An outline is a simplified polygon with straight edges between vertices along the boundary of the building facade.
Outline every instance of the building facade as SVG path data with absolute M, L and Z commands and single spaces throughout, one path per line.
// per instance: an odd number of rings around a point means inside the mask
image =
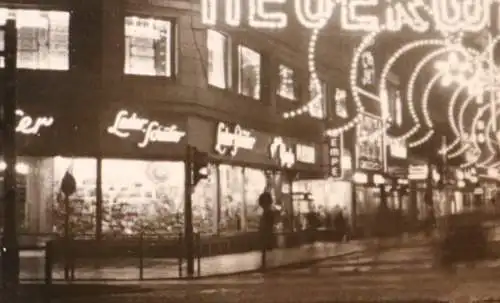
M 339 204 L 338 198 L 332 198 L 331 192 L 339 183 L 329 179 L 328 143 L 323 136 L 325 118 L 330 111 L 326 96 L 305 115 L 289 120 L 282 119 L 283 112 L 297 108 L 309 100 L 307 67 L 296 63 L 304 61 L 305 53 L 294 53 L 290 49 L 254 32 L 208 29 L 201 25 L 196 6 L 189 1 L 172 1 L 64 0 L 34 1 L 3 1 L 0 10 L 0 22 L 14 17 L 18 30 L 18 148 L 19 202 L 21 231 L 31 233 L 48 233 L 62 230 L 65 213 L 60 187 L 63 176 L 68 171 L 75 179 L 78 191 L 70 197 L 70 222 L 74 235 L 131 234 L 142 232 L 176 232 L 182 230 L 184 205 L 184 166 L 187 144 L 209 154 L 211 160 L 210 175 L 196 187 L 193 194 L 193 219 L 196 230 L 212 233 L 257 230 L 259 214 L 257 199 L 262 190 L 271 190 L 284 219 L 282 225 L 292 229 L 299 225 L 297 215 L 318 207 L 325 212 Z M 293 199 L 294 191 L 315 192 L 316 206 Z

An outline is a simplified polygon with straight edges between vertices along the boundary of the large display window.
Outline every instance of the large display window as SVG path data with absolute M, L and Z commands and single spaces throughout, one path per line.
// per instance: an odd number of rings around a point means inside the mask
M 133 234 L 139 232 L 159 233 L 181 232 L 183 229 L 184 207 L 184 164 L 180 162 L 154 162 L 134 160 L 126 160 L 104 159 L 102 166 L 103 218 L 102 226 L 104 233 L 119 234 Z
M 150 234 L 166 234 L 183 232 L 184 220 L 184 163 L 172 161 L 153 161 L 110 159 L 102 159 L 102 231 L 104 236 L 134 235 L 142 232 Z M 22 231 L 31 233 L 48 232 L 65 233 L 66 197 L 61 192 L 61 183 L 65 174 L 69 173 L 75 180 L 76 192 L 68 197 L 70 232 L 75 237 L 94 237 L 97 229 L 97 160 L 92 158 L 65 158 L 61 157 L 41 158 L 19 158 L 19 213 Z M 195 231 L 205 233 L 232 233 L 258 230 L 262 210 L 258 203 L 259 196 L 265 189 L 272 193 L 277 210 L 284 210 L 283 177 L 280 173 L 229 165 L 210 165 L 209 176 L 198 183 L 193 192 L 193 223 Z

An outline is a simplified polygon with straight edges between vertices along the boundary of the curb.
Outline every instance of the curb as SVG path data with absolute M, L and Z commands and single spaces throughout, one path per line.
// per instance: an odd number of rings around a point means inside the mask
M 258 269 L 242 271 L 232 273 L 216 274 L 190 278 L 184 277 L 175 280 L 181 280 L 188 281 L 209 279 L 216 278 L 231 277 L 244 275 L 257 274 L 263 274 L 281 270 L 289 270 L 306 267 L 319 263 L 323 261 L 339 258 L 365 251 L 365 249 L 357 249 L 351 251 L 338 254 L 326 257 L 296 262 L 288 264 L 279 265 L 270 267 L 263 270 L 262 269 Z

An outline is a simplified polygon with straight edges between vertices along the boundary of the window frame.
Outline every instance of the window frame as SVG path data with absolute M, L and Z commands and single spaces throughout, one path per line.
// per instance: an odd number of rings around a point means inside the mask
M 123 63 L 123 67 L 122 71 L 124 76 L 129 77 L 142 77 L 162 79 L 166 79 L 176 80 L 179 70 L 179 60 L 177 48 L 178 42 L 178 20 L 173 17 L 167 17 L 154 15 L 131 11 L 127 11 L 124 15 L 123 20 Z M 170 44 L 168 48 L 170 53 L 168 60 L 170 67 L 170 75 L 152 75 L 132 73 L 128 73 L 125 71 L 127 63 L 126 50 L 126 21 L 127 17 L 134 17 L 142 19 L 151 19 L 159 21 L 166 21 L 170 23 Z
M 29 67 L 22 67 L 19 63 L 21 56 L 19 56 L 20 46 L 19 34 L 20 30 L 18 26 L 17 18 L 13 19 L 16 23 L 17 38 L 16 40 L 17 44 L 16 57 L 16 69 L 19 70 L 40 71 L 59 72 L 68 72 L 71 68 L 71 26 L 72 12 L 66 7 L 35 6 L 37 7 L 29 6 L 14 6 L 2 5 L 0 8 L 7 10 L 7 16 L 6 21 L 9 20 L 9 12 L 16 11 L 34 11 L 40 13 L 45 13 L 56 12 L 68 14 L 67 33 L 67 60 L 65 68 L 43 68 L 39 66 L 35 68 Z M 52 27 L 50 23 L 46 29 L 48 37 L 47 36 L 47 41 L 49 49 L 51 44 L 50 37 Z M 5 70 L 5 55 L 4 53 L 0 55 L 0 70 Z M 5 33 L 2 36 L 4 48 L 1 52 L 5 52 Z M 40 55 L 40 49 L 38 49 L 34 54 Z M 5 31 L 5 26 L 1 31 Z M 50 59 L 50 51 L 48 56 Z
M 280 61 L 277 65 L 276 75 L 277 77 L 277 81 L 275 91 L 275 95 L 279 98 L 295 103 L 300 101 L 302 99 L 301 92 L 301 82 L 298 70 L 290 65 Z M 280 74 L 282 66 L 292 71 L 293 90 L 294 98 L 290 98 L 287 96 L 283 96 L 280 92 L 282 79 Z
M 232 90 L 234 85 L 233 66 L 233 51 L 234 47 L 230 35 L 224 32 L 214 29 L 208 28 L 206 31 L 206 37 L 207 47 L 206 45 L 207 53 L 207 72 L 206 70 L 207 83 L 209 87 L 222 90 Z M 224 49 L 225 53 L 223 55 L 223 60 L 225 73 L 224 82 L 225 87 L 221 87 L 210 83 L 210 78 L 208 68 L 208 55 L 209 51 L 208 42 L 208 34 L 210 31 L 220 35 L 225 38 L 224 45 Z
M 238 43 L 234 49 L 236 60 L 236 64 L 233 64 L 236 76 L 237 82 L 238 83 L 234 83 L 234 88 L 237 94 L 243 97 L 248 98 L 254 100 L 263 101 L 263 87 L 262 83 L 263 77 L 263 53 L 259 51 L 255 48 L 251 47 L 244 43 Z M 242 93 L 241 76 L 242 75 L 241 68 L 241 56 L 240 49 L 245 48 L 258 54 L 259 56 L 259 90 L 258 99 L 253 96 L 248 96 Z

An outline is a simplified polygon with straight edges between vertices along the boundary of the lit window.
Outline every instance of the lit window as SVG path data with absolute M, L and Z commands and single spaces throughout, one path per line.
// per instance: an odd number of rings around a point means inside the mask
M 149 19 L 129 16 L 125 18 L 125 63 L 124 70 L 125 74 L 171 77 L 172 73 L 173 50 L 172 45 L 173 41 L 172 36 L 172 22 L 165 20 Z
M 312 103 L 310 105 L 309 112 L 311 117 L 319 119 L 324 119 L 326 115 L 326 109 L 325 111 L 326 101 L 326 95 L 327 93 L 326 84 L 320 80 L 319 87 L 313 84 L 310 90 Z M 322 94 L 319 96 L 320 92 Z
M 227 37 L 220 33 L 212 30 L 208 30 L 207 33 L 208 64 L 208 82 L 210 85 L 225 89 L 229 87 L 229 77 L 230 75 L 229 70 L 228 41 Z
M 294 78 L 294 71 L 291 69 L 283 65 L 279 65 L 279 84 L 277 92 L 277 94 L 281 97 L 292 100 L 296 100 L 296 96 Z
M 17 49 L 17 64 L 18 68 L 25 69 L 69 70 L 69 22 L 70 16 L 68 12 L 58 11 L 48 11 L 0 8 L 0 25 L 5 25 L 8 18 L 16 20 L 17 34 L 18 38 Z M 4 32 L 0 37 L 0 49 L 4 50 Z M 0 58 L 0 66 L 4 68 L 4 57 Z
M 238 71 L 239 75 L 238 92 L 243 95 L 256 99 L 260 99 L 261 79 L 260 80 L 261 64 L 261 58 L 260 54 L 248 48 L 243 46 L 239 46 L 238 49 Z

